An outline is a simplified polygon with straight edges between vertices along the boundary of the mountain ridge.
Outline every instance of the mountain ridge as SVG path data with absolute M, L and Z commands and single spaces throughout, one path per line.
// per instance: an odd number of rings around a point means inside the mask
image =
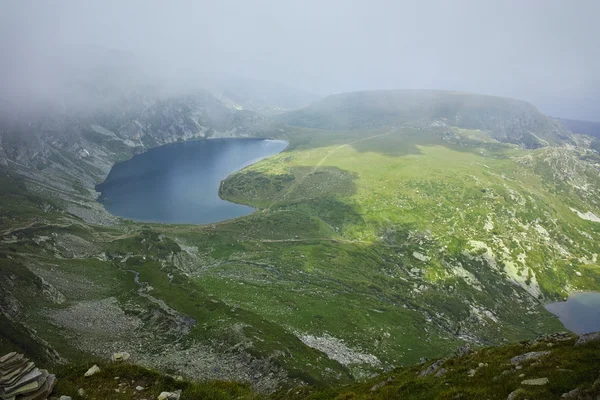
M 468 129 L 478 129 L 490 132 L 491 137 L 503 142 L 514 143 L 530 148 L 535 148 L 550 144 L 569 143 L 571 139 L 568 132 L 563 126 L 544 115 L 532 105 L 523 101 L 493 96 L 451 91 L 415 90 L 383 90 L 343 93 L 329 96 L 304 108 L 284 114 L 280 120 L 291 125 L 325 129 L 359 129 L 415 123 L 425 120 L 430 121 L 440 121 L 456 127 Z

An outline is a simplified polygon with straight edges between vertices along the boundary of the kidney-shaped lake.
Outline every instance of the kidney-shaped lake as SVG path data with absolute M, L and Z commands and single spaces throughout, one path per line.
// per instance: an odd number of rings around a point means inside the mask
M 104 182 L 95 187 L 101 193 L 100 200 L 111 214 L 140 221 L 170 223 L 184 223 L 203 224 L 221 221 L 249 214 L 254 210 L 250 207 L 225 201 L 219 197 L 220 182 L 232 173 L 265 158 L 280 152 L 287 146 L 287 142 L 278 140 L 258 139 L 210 139 L 171 144 L 151 149 L 126 161 L 115 164 Z

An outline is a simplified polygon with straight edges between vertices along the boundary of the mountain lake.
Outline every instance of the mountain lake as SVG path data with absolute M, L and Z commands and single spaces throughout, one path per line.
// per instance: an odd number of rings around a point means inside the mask
M 202 224 L 212 223 L 247 215 L 255 210 L 251 207 L 226 201 L 219 197 L 220 183 L 229 175 L 243 168 L 282 151 L 286 148 L 287 142 L 278 140 L 246 138 L 242 139 L 227 138 L 200 140 L 169 144 L 151 149 L 128 160 L 115 164 L 104 182 L 96 186 L 96 190 L 101 193 L 99 198 L 108 212 L 116 216 L 146 222 Z

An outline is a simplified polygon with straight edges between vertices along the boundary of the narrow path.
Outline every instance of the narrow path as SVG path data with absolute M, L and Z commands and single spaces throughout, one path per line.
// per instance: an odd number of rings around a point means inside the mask
M 329 242 L 338 243 L 359 244 L 368 246 L 372 246 L 374 245 L 391 248 L 403 248 L 406 246 L 400 245 L 390 244 L 379 242 L 360 240 L 355 240 L 339 238 L 300 238 L 296 239 L 257 239 L 256 241 L 264 243 L 296 242 L 302 243 L 303 242 Z
M 297 187 L 304 182 L 307 177 L 315 173 L 327 159 L 330 155 L 343 148 L 358 143 L 365 141 L 374 139 L 388 135 L 396 130 L 395 127 L 384 133 L 363 138 L 338 146 L 328 152 L 314 167 L 312 171 L 307 174 L 301 179 L 297 181 L 288 188 L 288 190 L 283 193 L 283 195 L 276 199 L 268 206 L 266 210 L 270 210 L 278 201 L 278 200 L 283 199 L 287 196 Z

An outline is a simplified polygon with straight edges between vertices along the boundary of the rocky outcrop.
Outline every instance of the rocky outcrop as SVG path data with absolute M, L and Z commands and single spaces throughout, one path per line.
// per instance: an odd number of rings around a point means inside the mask
M 430 375 L 438 371 L 443 363 L 447 360 L 445 359 L 441 359 L 435 362 L 427 368 L 423 370 L 419 373 L 419 377 L 422 377 Z M 444 374 L 445 373 L 445 369 L 444 372 L 440 375 L 436 374 L 436 376 L 440 376 Z
M 13 352 L 0 357 L 0 398 L 4 400 L 46 400 L 52 391 L 55 381 L 55 375 L 51 374 L 46 370 L 35 367 L 35 364 L 21 354 Z
M 514 365 L 523 363 L 523 362 L 535 360 L 548 355 L 551 354 L 551 351 L 541 351 L 539 352 L 531 352 L 511 358 L 510 362 Z
M 454 354 L 455 354 L 456 357 L 461 357 L 472 353 L 471 345 L 468 343 L 466 343 L 466 344 L 457 348 Z
M 580 346 L 591 342 L 600 341 L 600 332 L 593 332 L 595 333 L 590 333 L 582 335 L 579 338 L 575 344 L 575 346 Z

